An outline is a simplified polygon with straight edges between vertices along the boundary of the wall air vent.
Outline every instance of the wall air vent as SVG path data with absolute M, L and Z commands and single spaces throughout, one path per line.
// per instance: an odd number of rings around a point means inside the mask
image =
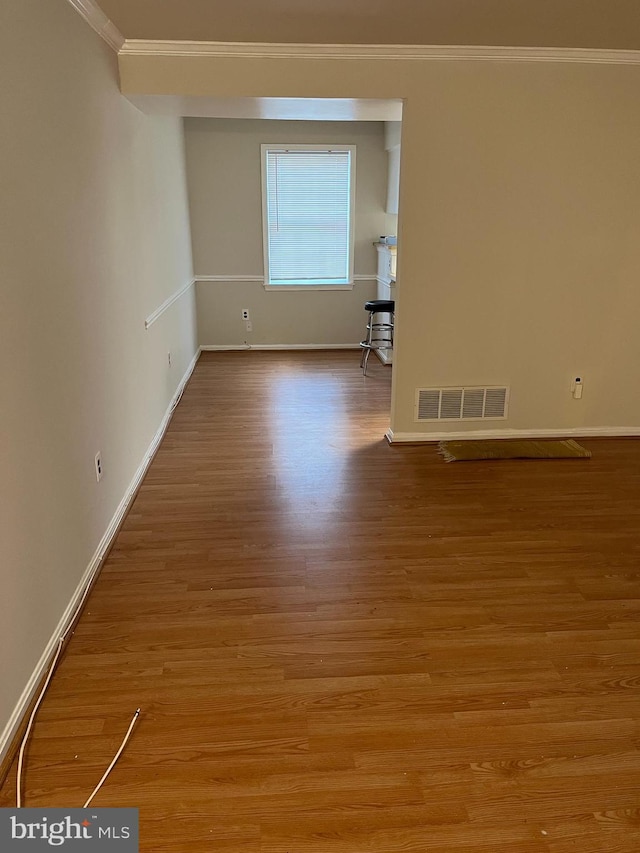
M 415 419 L 420 422 L 427 421 L 494 420 L 505 419 L 507 415 L 509 392 L 508 387 L 485 387 L 418 389 L 416 390 Z

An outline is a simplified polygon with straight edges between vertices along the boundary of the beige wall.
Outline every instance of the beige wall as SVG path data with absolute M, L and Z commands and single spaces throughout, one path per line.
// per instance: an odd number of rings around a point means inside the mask
M 305 347 L 353 347 L 364 337 L 366 320 L 364 304 L 367 300 L 376 298 L 376 282 L 358 282 L 351 291 L 296 292 L 290 293 L 279 291 L 267 292 L 260 282 L 197 282 L 197 307 L 198 339 L 202 347 L 278 346 Z M 244 308 L 249 309 L 253 330 L 247 333 L 241 313 Z
M 506 384 L 511 386 L 510 419 L 504 424 L 489 424 L 491 428 L 558 430 L 617 427 L 629 432 L 640 425 L 640 398 L 633 390 L 640 380 L 640 355 L 636 319 L 639 313 L 640 231 L 640 172 L 637 161 L 640 115 L 637 99 L 640 69 L 620 67 L 544 66 L 447 66 L 425 84 L 423 103 L 407 103 L 403 122 L 403 221 L 400 278 L 409 285 L 402 293 L 394 429 L 400 432 L 416 432 L 411 405 L 415 387 L 467 384 Z M 577 374 L 584 378 L 584 398 L 577 402 L 570 394 L 571 378 Z M 478 430 L 482 423 L 443 426 L 443 431 Z M 418 268 L 423 269 L 423 285 L 415 279 Z
M 406 262 L 413 268 L 422 261 L 428 286 L 413 288 L 405 311 L 400 361 L 407 366 L 398 389 L 395 430 L 415 431 L 410 404 L 413 389 L 422 384 L 510 384 L 511 408 L 506 428 L 562 430 L 607 427 L 633 428 L 640 425 L 640 399 L 630 391 L 640 379 L 640 363 L 634 317 L 640 309 L 640 292 L 635 285 L 640 269 L 640 243 L 631 236 L 640 229 L 640 172 L 635 161 L 640 118 L 636 97 L 640 68 L 546 65 L 447 69 L 424 93 L 431 109 L 408 109 L 409 118 L 403 129 L 403 167 L 410 175 L 418 170 L 439 205 L 423 202 L 409 182 L 402 182 L 407 204 L 417 215 L 405 217 Z M 570 384 L 573 375 L 583 376 L 586 390 L 580 402 L 570 397 Z M 429 234 L 427 257 L 416 245 Z M 482 424 L 468 424 L 463 429 L 478 429 Z
M 123 91 L 222 95 L 404 98 L 396 330 L 392 422 L 394 433 L 429 435 L 460 430 L 457 424 L 416 425 L 413 413 L 415 388 L 452 384 L 508 383 L 512 390 L 510 419 L 488 428 L 578 431 L 617 428 L 631 433 L 640 423 L 640 356 L 638 340 L 640 248 L 640 172 L 638 165 L 640 66 L 537 62 L 269 59 L 122 56 Z M 574 401 L 569 392 L 571 377 L 578 373 L 585 379 L 583 400 Z
M 144 319 L 192 277 L 181 128 L 176 119 L 146 119 L 118 93 L 116 57 L 65 0 L 22 0 L 3 9 L 0 51 L 4 73 L 0 142 L 0 231 L 2 266 L 0 297 L 0 664 L 0 733 L 16 708 L 19 699 L 134 475 L 195 352 L 193 289 L 176 302 L 146 332 Z M 94 453 L 101 450 L 105 475 L 99 485 L 94 478 Z M 168 350 L 173 353 L 173 366 L 168 369 Z
M 377 258 L 372 242 L 386 230 L 389 220 L 385 213 L 387 157 L 384 148 L 384 124 L 379 122 L 322 122 L 243 120 L 186 119 L 185 124 L 186 156 L 191 216 L 194 268 L 197 276 L 242 277 L 246 280 L 200 281 L 197 288 L 199 343 L 203 345 L 284 344 L 356 344 L 363 335 L 365 300 L 375 297 Z M 371 280 L 357 282 L 351 291 L 288 292 L 265 291 L 262 281 L 249 280 L 263 275 L 263 248 L 260 149 L 261 143 L 322 144 L 355 144 L 356 152 L 355 274 L 371 276 Z M 254 331 L 247 333 L 240 314 L 243 308 L 249 308 Z

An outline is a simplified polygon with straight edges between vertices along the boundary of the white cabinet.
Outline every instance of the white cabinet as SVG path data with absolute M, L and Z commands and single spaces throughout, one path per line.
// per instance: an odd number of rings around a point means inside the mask
M 396 282 L 396 267 L 397 247 L 379 243 L 375 243 L 378 254 L 377 289 L 377 298 L 384 300 L 395 300 Z M 383 363 L 392 363 L 393 349 L 388 350 L 377 350 L 376 353 Z M 378 315 L 382 322 L 387 322 L 390 315 Z
M 379 287 L 383 284 L 387 289 L 384 296 L 379 295 L 378 298 L 395 298 L 389 295 L 392 287 L 395 291 L 396 277 L 397 246 L 392 246 L 382 243 L 375 243 L 378 254 L 378 260 L 377 279 Z M 382 291 L 378 290 L 378 294 Z

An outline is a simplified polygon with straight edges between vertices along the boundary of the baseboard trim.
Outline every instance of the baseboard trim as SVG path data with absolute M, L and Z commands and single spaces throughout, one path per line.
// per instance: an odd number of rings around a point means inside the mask
M 126 515 L 170 422 L 175 406 L 192 374 L 200 355 L 199 349 L 188 367 L 138 468 L 111 520 L 43 653 L 26 685 L 20 698 L 0 737 L 0 767 L 4 772 L 8 770 L 18 745 L 18 734 L 55 652 L 60 638 L 80 615 L 78 607 L 82 602 L 86 590 L 95 582 Z
M 615 438 L 640 437 L 640 427 L 582 427 L 581 428 L 537 429 L 528 430 L 524 429 L 482 430 L 450 432 L 417 433 L 387 431 L 386 436 L 390 444 L 409 443 L 430 443 L 450 440 L 481 439 L 485 440 L 514 438 L 523 439 L 548 438 Z
M 351 343 L 339 344 L 319 344 L 313 343 L 311 344 L 251 344 L 229 345 L 201 345 L 201 351 L 223 351 L 272 350 L 331 350 L 360 349 L 360 345 Z

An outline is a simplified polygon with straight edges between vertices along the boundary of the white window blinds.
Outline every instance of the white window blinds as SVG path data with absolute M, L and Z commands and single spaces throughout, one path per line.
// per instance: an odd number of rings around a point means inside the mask
M 277 148 L 263 145 L 266 284 L 271 286 L 346 285 L 351 284 L 352 238 L 352 178 L 354 152 L 352 148 L 332 150 L 307 147 Z

